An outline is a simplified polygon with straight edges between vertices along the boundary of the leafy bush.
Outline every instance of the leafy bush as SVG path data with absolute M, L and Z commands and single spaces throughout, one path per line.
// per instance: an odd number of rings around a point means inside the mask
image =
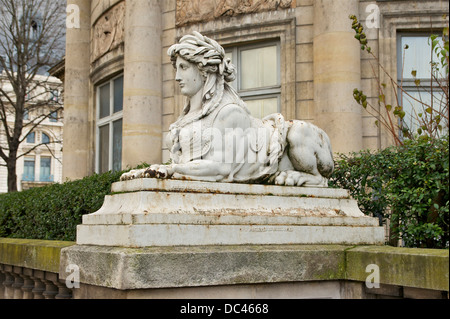
M 110 192 L 111 184 L 119 179 L 122 172 L 109 172 L 102 174 L 98 174 L 79 180 L 32 189 L 26 191 L 0 194 L 0 237 L 8 237 L 34 239 L 41 239 L 74 241 L 76 237 L 76 225 L 82 223 L 82 215 L 95 212 L 102 206 L 105 196 Z
M 353 197 L 357 200 L 361 210 L 367 215 L 378 216 L 384 219 L 389 218 L 391 229 L 394 236 L 403 240 L 405 246 L 410 247 L 449 248 L 449 141 L 448 136 L 438 139 L 431 139 L 425 135 L 416 140 L 405 140 L 402 146 L 393 146 L 377 152 L 363 151 L 353 153 L 349 156 L 340 154 L 336 161 L 336 168 L 330 182 L 330 187 L 339 187 L 349 189 Z
M 356 102 L 362 106 L 375 119 L 375 124 L 385 130 L 393 139 L 395 145 L 403 145 L 404 138 L 415 140 L 425 134 L 433 139 L 438 139 L 449 130 L 450 121 L 449 114 L 449 26 L 444 27 L 440 36 L 434 34 L 429 37 L 430 48 L 436 57 L 436 61 L 428 61 L 430 65 L 429 73 L 431 77 L 425 81 L 426 85 L 421 85 L 421 79 L 417 77 L 417 70 L 413 70 L 411 74 L 419 96 L 417 97 L 403 85 L 403 70 L 400 81 L 396 80 L 381 63 L 379 59 L 372 51 L 362 25 L 354 14 L 349 16 L 352 21 L 352 29 L 356 32 L 355 37 L 361 45 L 361 50 L 366 51 L 375 63 L 369 62 L 372 66 L 373 76 L 378 88 L 378 97 L 376 103 L 371 103 L 363 91 L 357 88 L 353 89 L 353 96 Z M 412 114 L 407 115 L 404 106 L 409 103 L 413 108 Z M 402 57 L 406 56 L 409 45 L 404 45 Z M 424 92 L 430 93 L 431 99 L 422 98 Z M 390 92 L 394 94 L 394 98 L 388 98 Z M 388 79 L 387 83 L 381 82 L 384 77 Z

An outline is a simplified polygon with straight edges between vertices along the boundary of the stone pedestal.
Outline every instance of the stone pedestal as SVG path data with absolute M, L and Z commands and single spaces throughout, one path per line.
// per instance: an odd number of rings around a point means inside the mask
M 378 225 L 378 219 L 365 216 L 359 209 L 355 200 L 350 197 L 348 191 L 341 189 L 290 187 L 285 186 L 198 182 L 175 180 L 145 179 L 144 178 L 112 184 L 112 195 L 106 196 L 103 206 L 95 213 L 83 216 L 83 224 L 77 227 L 77 244 L 82 245 L 117 246 L 126 247 L 214 245 L 277 244 L 342 244 L 351 245 L 384 243 L 384 229 Z

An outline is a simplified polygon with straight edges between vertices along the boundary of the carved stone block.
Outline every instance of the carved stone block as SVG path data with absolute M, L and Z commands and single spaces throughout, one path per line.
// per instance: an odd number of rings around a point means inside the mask
M 94 62 L 105 54 L 117 47 L 124 42 L 124 28 L 125 6 L 125 2 L 121 2 L 106 12 L 98 19 L 93 28 L 93 33 L 92 62 Z
M 206 1 L 202 0 L 177 0 L 176 9 L 176 23 L 177 27 L 191 23 L 204 22 L 227 16 L 236 16 L 241 14 L 245 14 L 277 10 L 280 9 L 287 9 L 295 6 L 295 1 L 291 0 L 248 0 L 244 1 L 238 0 L 210 0 Z

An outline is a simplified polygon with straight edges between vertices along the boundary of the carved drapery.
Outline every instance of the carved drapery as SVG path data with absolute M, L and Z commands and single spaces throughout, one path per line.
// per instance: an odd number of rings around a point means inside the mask
M 284 9 L 295 7 L 295 0 L 223 0 L 177 0 L 176 7 L 176 26 L 179 27 L 191 23 L 204 22 L 226 16 L 236 16 L 241 14 L 245 14 Z

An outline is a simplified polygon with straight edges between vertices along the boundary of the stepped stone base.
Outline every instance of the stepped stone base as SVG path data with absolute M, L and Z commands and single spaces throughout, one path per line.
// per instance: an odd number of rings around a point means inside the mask
M 378 219 L 365 216 L 359 209 L 355 200 L 351 198 L 347 190 L 326 188 L 312 188 L 224 183 L 197 182 L 174 180 L 164 180 L 148 178 L 114 183 L 112 187 L 112 195 L 106 196 L 103 206 L 95 213 L 83 216 L 83 224 L 77 227 L 77 244 L 84 245 L 117 246 L 126 247 L 213 245 L 271 244 L 384 244 L 384 229 L 378 225 Z

